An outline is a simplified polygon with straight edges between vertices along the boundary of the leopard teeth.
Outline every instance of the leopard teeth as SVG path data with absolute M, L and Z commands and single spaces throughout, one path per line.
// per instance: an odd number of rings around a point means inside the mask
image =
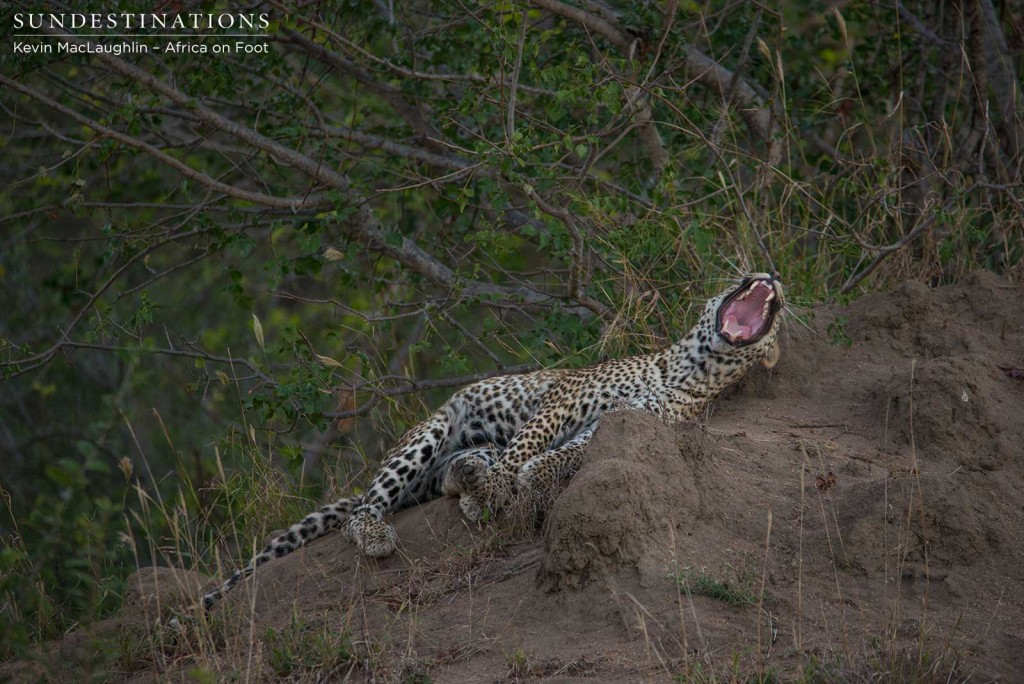
M 737 299 L 741 301 L 745 299 L 758 288 L 761 287 L 771 288 L 771 291 L 765 300 L 770 302 L 775 296 L 775 292 L 773 287 L 763 281 L 758 281 L 738 296 Z
M 744 298 L 755 292 L 761 284 L 760 282 L 756 282 L 750 286 L 747 290 L 745 290 L 741 296 L 741 298 Z

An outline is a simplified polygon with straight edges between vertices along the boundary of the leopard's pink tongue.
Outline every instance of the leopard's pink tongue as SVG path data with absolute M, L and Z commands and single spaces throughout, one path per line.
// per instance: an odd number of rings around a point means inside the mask
M 755 326 L 747 325 L 740 323 L 735 314 L 730 311 L 724 317 L 722 328 L 722 332 L 729 335 L 736 340 L 748 339 L 753 336 L 755 330 Z M 759 320 L 756 327 L 760 328 L 760 322 Z

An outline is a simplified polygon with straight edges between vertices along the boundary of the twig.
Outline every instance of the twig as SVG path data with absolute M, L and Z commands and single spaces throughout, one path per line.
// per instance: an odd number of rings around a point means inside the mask
M 508 99 L 508 105 L 506 129 L 506 146 L 511 150 L 515 127 L 515 114 L 517 91 L 520 76 L 525 39 L 526 29 L 528 18 L 528 10 L 524 9 L 521 18 L 520 32 L 517 47 L 516 60 L 513 69 Z
M 940 47 L 948 49 L 959 49 L 958 43 L 944 38 L 928 27 L 914 14 L 908 10 L 900 0 L 895 0 L 895 6 L 902 20 L 909 24 L 913 29 L 926 38 Z
M 231 366 L 238 365 L 245 367 L 265 385 L 272 386 L 278 385 L 275 381 L 246 359 L 237 357 L 228 357 L 211 354 L 204 352 L 170 348 L 152 348 L 97 344 L 73 340 L 66 340 L 60 343 L 61 348 L 98 350 L 111 352 L 144 353 L 204 360 L 210 362 L 227 364 Z
M 490 347 L 486 344 L 477 336 L 473 334 L 455 318 L 446 311 L 442 309 L 439 313 L 445 320 L 459 331 L 466 339 L 470 341 L 488 357 L 496 366 L 499 370 L 503 368 L 503 364 L 501 360 Z
M 576 218 L 567 211 L 551 204 L 542 198 L 532 186 L 526 185 L 522 189 L 537 205 L 543 212 L 558 219 L 565 225 L 573 244 L 572 254 L 570 255 L 569 296 L 578 301 L 601 317 L 607 317 L 610 313 L 607 307 L 599 302 L 581 294 L 582 280 L 581 274 L 585 271 L 584 258 L 584 242 L 579 230 Z
M 878 267 L 884 259 L 904 248 L 925 231 L 931 229 L 938 221 L 938 211 L 922 222 L 897 242 L 879 249 L 879 253 L 875 257 L 866 267 L 849 278 L 840 289 L 840 294 L 847 294 Z
M 85 315 L 99 299 L 127 269 L 135 263 L 143 259 L 157 249 L 169 243 L 206 232 L 209 229 L 203 228 L 169 236 L 141 250 L 128 259 L 108 277 L 106 281 L 92 294 L 63 330 L 59 339 L 45 350 L 22 359 L 0 362 L 0 369 L 7 368 L 17 368 L 14 372 L 3 375 L 5 380 L 25 373 L 46 363 L 55 356 L 60 349 L 69 341 L 71 334 Z

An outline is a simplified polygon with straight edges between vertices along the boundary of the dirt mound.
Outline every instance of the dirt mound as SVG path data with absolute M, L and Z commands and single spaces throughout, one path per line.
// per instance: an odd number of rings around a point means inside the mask
M 860 682 L 879 672 L 892 681 L 1016 678 L 1024 667 L 1024 316 L 1024 288 L 982 272 L 958 287 L 930 289 L 916 283 L 864 298 L 847 307 L 799 312 L 788 319 L 782 361 L 773 372 L 758 370 L 719 403 L 706 425 L 668 425 L 650 415 L 619 411 L 605 417 L 589 448 L 585 465 L 547 512 L 540 534 L 511 530 L 501 521 L 479 529 L 464 523 L 453 500 L 432 502 L 394 517 L 402 543 L 399 554 L 379 562 L 362 559 L 341 535 L 331 535 L 284 559 L 271 563 L 211 613 L 211 635 L 166 649 L 131 669 L 139 678 L 197 667 L 259 679 L 363 678 L 384 681 L 486 681 L 540 677 L 606 681 L 735 678 L 758 674 Z M 138 618 L 154 589 L 127 603 L 121 619 Z
M 679 524 L 695 518 L 701 513 L 700 468 L 705 451 L 701 439 L 677 440 L 677 430 L 654 417 L 624 411 L 606 415 L 588 450 L 587 463 L 552 505 L 545 524 L 542 580 L 549 588 L 578 587 L 599 575 L 627 567 L 634 568 L 640 578 L 646 580 L 653 574 L 664 574 L 665 564 L 670 557 L 672 532 Z

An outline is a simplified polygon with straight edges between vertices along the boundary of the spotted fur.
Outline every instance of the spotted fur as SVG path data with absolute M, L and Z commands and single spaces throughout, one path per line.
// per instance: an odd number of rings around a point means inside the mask
M 698 323 L 677 343 L 658 353 L 613 360 L 580 370 L 541 370 L 527 374 L 496 377 L 468 386 L 451 397 L 429 419 L 409 430 L 388 454 L 364 495 L 341 499 L 310 514 L 268 544 L 250 563 L 204 597 L 203 604 L 208 609 L 227 591 L 272 558 L 280 557 L 342 525 L 363 555 L 381 558 L 393 552 L 398 540 L 393 528 L 384 518 L 387 514 L 443 495 L 458 496 L 463 513 L 471 520 L 480 520 L 485 509 L 500 509 L 516 491 L 550 487 L 578 470 L 583 451 L 604 411 L 621 406 L 644 410 L 674 421 L 698 418 L 713 399 L 744 376 L 757 361 L 772 368 L 779 358 L 776 339 L 783 302 L 783 287 L 774 277 L 756 273 L 708 302 Z M 765 304 L 766 321 L 758 338 L 734 343 L 723 330 L 719 312 L 728 302 L 758 285 L 770 287 L 774 298 Z

